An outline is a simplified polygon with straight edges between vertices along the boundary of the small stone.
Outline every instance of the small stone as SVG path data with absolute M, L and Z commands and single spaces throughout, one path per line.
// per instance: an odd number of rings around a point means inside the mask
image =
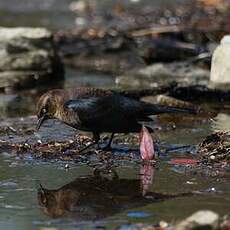
M 216 189 L 213 187 L 209 189 L 209 192 L 216 192 Z
M 188 181 L 186 181 L 186 184 L 193 185 L 194 184 L 198 184 L 196 182 Z
M 27 143 L 24 143 L 24 147 L 29 148 L 31 146 Z
M 69 169 L 70 168 L 69 164 L 66 164 L 65 167 L 65 169 Z
M 42 142 L 40 139 L 38 140 L 37 141 L 38 144 L 42 144 Z
M 176 225 L 174 229 L 177 230 L 200 230 L 204 229 L 205 230 L 209 230 L 216 229 L 218 225 L 219 221 L 219 215 L 214 212 L 207 210 L 203 210 L 205 211 L 199 211 L 195 213 L 178 224 Z
M 210 157 L 211 160 L 215 160 L 215 156 L 213 155 L 211 156 Z
M 160 221 L 159 224 L 160 228 L 163 229 L 167 228 L 169 225 L 168 223 L 164 221 Z

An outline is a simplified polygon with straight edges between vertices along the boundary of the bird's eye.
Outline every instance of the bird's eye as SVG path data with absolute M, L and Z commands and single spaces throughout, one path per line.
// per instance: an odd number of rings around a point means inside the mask
M 47 109 L 46 108 L 42 108 L 42 112 L 41 110 L 42 114 L 46 114 L 47 113 Z

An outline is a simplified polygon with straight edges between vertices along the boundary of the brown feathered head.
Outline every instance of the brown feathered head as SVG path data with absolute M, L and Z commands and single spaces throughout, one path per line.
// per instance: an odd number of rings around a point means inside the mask
M 63 105 L 65 100 L 66 96 L 63 90 L 51 90 L 41 96 L 37 104 L 37 113 L 38 121 L 36 129 L 38 131 L 42 124 L 45 120 L 50 119 L 56 118 L 56 115 Z

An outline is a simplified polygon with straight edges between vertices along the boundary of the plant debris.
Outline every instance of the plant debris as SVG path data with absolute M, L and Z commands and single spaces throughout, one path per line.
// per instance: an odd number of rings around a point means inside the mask
M 216 132 L 206 137 L 198 146 L 198 153 L 200 156 L 203 163 L 206 163 L 211 164 L 216 163 L 229 164 L 230 162 L 230 133 L 228 132 Z

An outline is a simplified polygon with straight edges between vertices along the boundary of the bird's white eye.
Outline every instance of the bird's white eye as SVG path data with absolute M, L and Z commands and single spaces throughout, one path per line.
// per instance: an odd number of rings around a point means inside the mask
M 42 114 L 46 114 L 47 113 L 47 109 L 43 108 L 42 109 Z

